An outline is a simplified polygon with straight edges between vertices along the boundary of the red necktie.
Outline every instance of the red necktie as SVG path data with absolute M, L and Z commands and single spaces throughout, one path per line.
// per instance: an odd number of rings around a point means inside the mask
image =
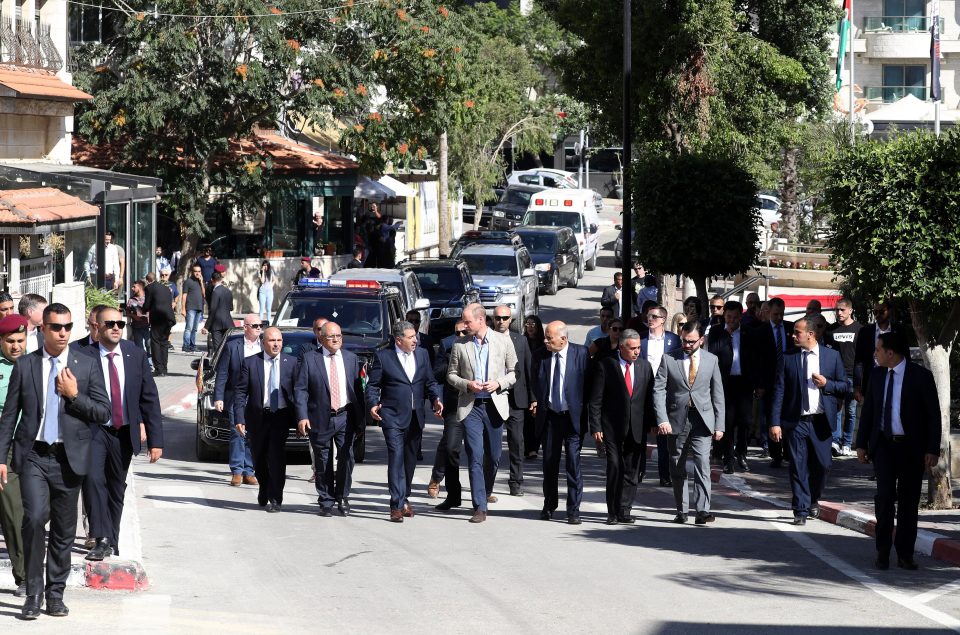
M 628 394 L 628 396 L 632 397 L 633 388 L 632 383 L 631 373 L 630 372 L 631 364 L 628 363 L 626 366 L 626 369 L 624 377 L 626 383 L 626 387 Z
M 118 371 L 113 360 L 116 354 L 112 352 L 107 354 L 109 366 L 110 384 L 112 412 L 112 424 L 115 429 L 121 428 L 123 424 L 122 398 Z

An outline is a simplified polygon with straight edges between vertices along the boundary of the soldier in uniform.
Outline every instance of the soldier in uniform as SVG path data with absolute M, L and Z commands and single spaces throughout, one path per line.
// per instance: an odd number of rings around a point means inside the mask
M 8 471 L 8 481 L 0 493 L 0 523 L 11 562 L 14 579 L 17 589 L 13 594 L 17 597 L 24 597 L 26 593 L 26 581 L 22 533 L 23 508 L 18 475 Z M 27 318 L 14 313 L 0 319 L 0 383 L 0 410 L 6 401 L 7 391 L 15 362 L 26 350 Z M 12 448 L 6 461 L 9 466 L 12 461 Z

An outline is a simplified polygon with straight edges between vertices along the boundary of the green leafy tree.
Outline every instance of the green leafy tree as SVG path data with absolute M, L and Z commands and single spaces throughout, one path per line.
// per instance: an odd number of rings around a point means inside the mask
M 846 278 L 850 286 L 873 298 L 900 297 L 909 303 L 911 320 L 924 361 L 934 374 L 938 389 L 942 419 L 941 459 L 929 478 L 929 502 L 937 509 L 952 508 L 950 472 L 950 354 L 960 332 L 960 254 L 955 247 L 960 243 L 960 190 L 956 182 L 960 169 L 960 134 L 955 130 L 938 138 L 925 133 L 900 134 L 884 142 L 864 142 L 845 150 L 830 163 L 826 202 L 833 214 L 830 242 L 838 274 Z

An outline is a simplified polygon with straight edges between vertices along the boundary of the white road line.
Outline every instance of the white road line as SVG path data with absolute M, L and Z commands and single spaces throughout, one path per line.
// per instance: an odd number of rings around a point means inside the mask
M 840 558 L 820 545 L 811 537 L 790 525 L 780 522 L 770 523 L 810 553 L 844 575 L 858 582 L 875 593 L 935 622 L 953 631 L 960 633 L 960 620 L 952 616 L 930 607 L 919 600 L 878 581 Z
M 960 590 L 960 578 L 951 582 L 931 590 L 925 592 L 914 597 L 915 601 L 925 604 L 940 597 L 954 592 Z

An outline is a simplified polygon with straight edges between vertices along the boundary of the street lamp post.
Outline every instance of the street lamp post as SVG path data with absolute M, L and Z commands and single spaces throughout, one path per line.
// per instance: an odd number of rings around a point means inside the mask
M 633 136 L 631 94 L 632 54 L 632 0 L 623 0 L 623 118 L 622 204 L 622 228 L 623 244 L 622 271 L 625 293 L 621 294 L 622 309 L 621 314 L 625 324 L 631 317 L 633 304 L 631 278 L 633 250 L 632 239 L 632 216 L 630 172 L 632 137 Z

